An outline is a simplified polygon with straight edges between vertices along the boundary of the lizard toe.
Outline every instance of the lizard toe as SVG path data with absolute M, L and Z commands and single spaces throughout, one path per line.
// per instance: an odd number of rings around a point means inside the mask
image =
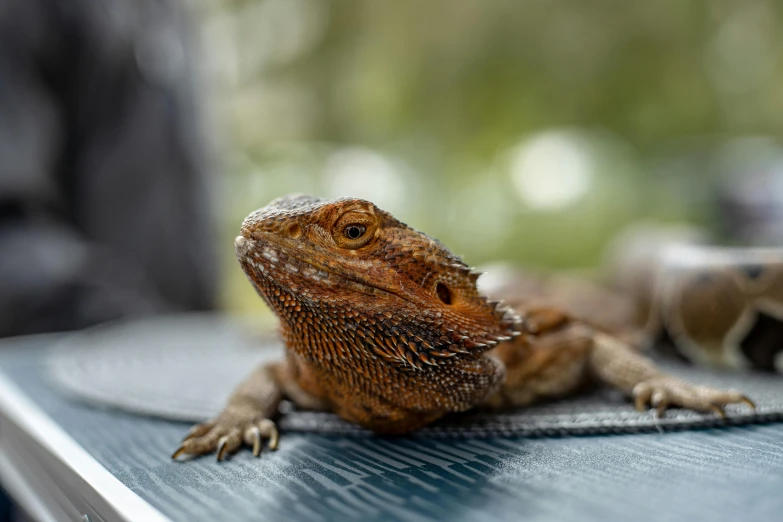
M 241 431 L 237 428 L 233 428 L 228 434 L 223 436 L 218 440 L 217 459 L 218 461 L 222 461 L 226 456 L 234 453 L 242 445 Z
M 183 442 L 189 439 L 202 436 L 208 433 L 215 425 L 214 421 L 203 422 L 192 427 L 182 440 Z

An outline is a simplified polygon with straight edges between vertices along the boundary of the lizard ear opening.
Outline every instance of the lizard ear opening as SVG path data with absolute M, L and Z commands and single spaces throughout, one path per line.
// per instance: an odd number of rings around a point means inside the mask
M 452 302 L 452 298 L 451 293 L 447 287 L 442 283 L 438 283 L 436 287 L 436 292 L 439 299 L 445 304 L 450 305 Z

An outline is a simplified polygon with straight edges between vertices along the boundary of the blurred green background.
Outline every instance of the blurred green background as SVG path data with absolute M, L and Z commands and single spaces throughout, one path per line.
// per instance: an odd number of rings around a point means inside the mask
M 227 284 L 224 302 L 232 309 L 262 308 L 234 261 L 231 243 L 245 214 L 290 191 L 333 197 L 348 195 L 368 198 L 414 227 L 440 239 L 472 265 L 506 259 L 551 269 L 588 267 L 597 264 L 608 241 L 631 221 L 693 222 L 717 231 L 715 193 L 724 178 L 742 176 L 779 157 L 778 139 L 783 131 L 782 2 L 769 0 L 637 1 L 556 0 L 518 1 L 440 0 L 418 1 L 300 0 L 203 0 L 198 5 L 204 65 L 214 128 L 219 129 L 224 175 L 220 182 L 220 221 Z

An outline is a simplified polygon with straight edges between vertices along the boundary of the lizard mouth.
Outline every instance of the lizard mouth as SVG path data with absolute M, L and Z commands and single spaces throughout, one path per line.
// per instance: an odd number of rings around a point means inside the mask
M 400 293 L 401 288 L 392 289 L 378 284 L 367 273 L 367 277 L 356 267 L 347 267 L 328 253 L 312 249 L 294 248 L 280 243 L 272 234 L 262 233 L 264 237 L 249 238 L 239 235 L 235 240 L 235 248 L 237 256 L 247 271 L 248 265 L 259 276 L 279 286 L 281 282 L 273 275 L 280 270 L 302 278 L 306 278 L 319 284 L 329 286 L 339 283 L 343 287 L 366 294 L 378 296 L 393 296 L 408 301 L 412 300 Z M 333 262 L 318 262 L 319 255 L 324 259 L 331 259 Z

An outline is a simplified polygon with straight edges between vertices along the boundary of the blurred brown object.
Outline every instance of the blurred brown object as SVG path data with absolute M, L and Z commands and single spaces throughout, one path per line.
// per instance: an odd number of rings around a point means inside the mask
M 180 310 L 205 310 L 215 306 L 216 272 L 208 178 L 212 169 L 207 138 L 201 122 L 200 98 L 195 77 L 189 21 L 179 1 L 142 0 L 109 2 L 102 0 L 6 0 L 0 4 L 0 336 L 79 328 L 114 318 Z
M 678 245 L 706 245 L 709 241 L 709 234 L 704 230 L 695 226 L 680 224 L 667 225 L 639 222 L 628 226 L 617 235 L 609 245 L 604 256 L 602 279 L 614 290 L 634 300 L 637 313 L 635 323 L 650 326 L 650 322 L 656 319 L 651 317 L 657 279 L 664 253 L 669 249 Z
M 783 248 L 720 247 L 709 244 L 709 235 L 703 230 L 689 225 L 660 225 L 641 223 L 630 226 L 615 239 L 606 253 L 601 282 L 575 276 L 538 274 L 512 265 L 494 265 L 480 282 L 483 291 L 523 309 L 532 306 L 559 306 L 573 315 L 644 349 L 654 347 L 660 352 L 705 366 L 735 369 L 751 369 L 783 372 Z
M 495 299 L 501 299 L 520 311 L 532 307 L 550 307 L 562 309 L 572 315 L 605 331 L 610 332 L 635 346 L 640 346 L 642 339 L 642 325 L 636 302 L 632 295 L 615 291 L 602 284 L 580 277 L 561 274 L 555 275 L 545 275 L 508 264 L 499 264 L 482 267 L 488 272 L 479 279 L 479 288 L 485 293 Z

